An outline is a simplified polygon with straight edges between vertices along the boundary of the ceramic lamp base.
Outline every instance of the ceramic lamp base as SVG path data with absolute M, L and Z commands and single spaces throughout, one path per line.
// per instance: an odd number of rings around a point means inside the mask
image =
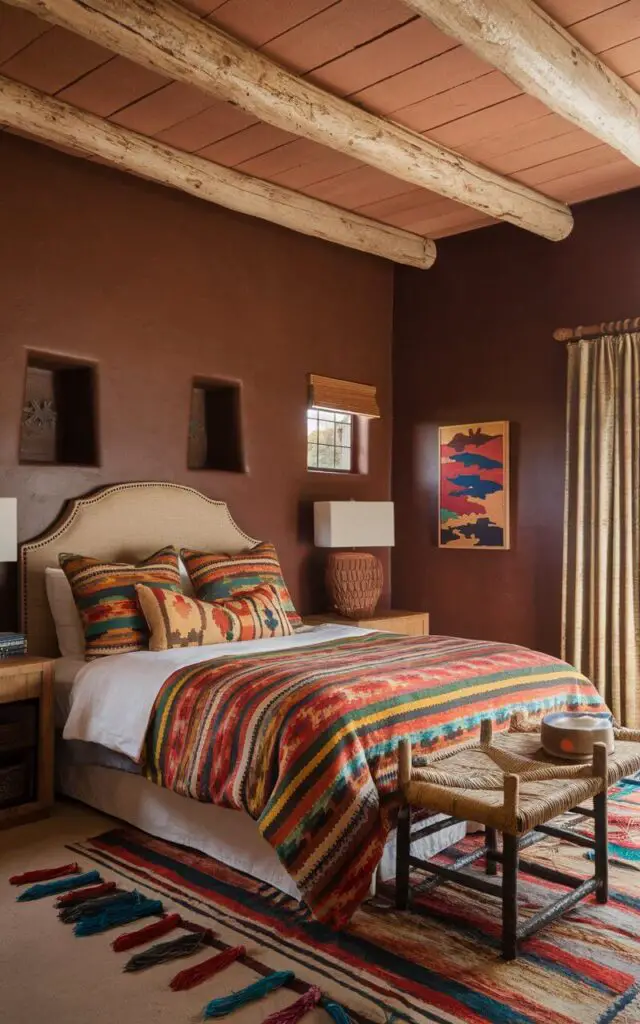
M 333 552 L 329 555 L 326 573 L 326 583 L 333 606 L 341 616 L 353 619 L 368 617 L 373 615 L 381 595 L 383 583 L 383 567 L 378 558 L 372 554 L 365 552 L 348 551 L 343 552 Z

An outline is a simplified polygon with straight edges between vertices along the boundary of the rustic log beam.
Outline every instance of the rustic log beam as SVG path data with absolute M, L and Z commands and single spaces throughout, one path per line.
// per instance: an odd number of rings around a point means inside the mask
M 228 208 L 275 223 L 299 232 L 415 267 L 428 268 L 435 260 L 435 245 L 431 240 L 341 209 L 326 203 L 183 152 L 89 114 L 31 88 L 0 76 L 0 124 L 32 135 L 46 142 L 64 146 L 84 155 L 97 157 L 116 167 Z
M 405 0 L 408 7 L 427 18 L 440 29 L 501 71 L 524 90 L 555 112 L 622 153 L 636 164 L 640 164 L 640 95 L 636 92 L 531 0 L 466 0 L 456 3 L 449 0 Z
M 277 63 L 196 16 L 172 0 L 8 0 L 12 4 L 77 33 L 137 63 L 194 86 L 219 99 L 225 99 L 271 125 L 348 154 L 392 176 L 458 201 L 494 218 L 504 220 L 553 240 L 565 238 L 574 222 L 569 207 L 522 184 L 498 174 L 414 132 L 365 111 L 283 69 Z

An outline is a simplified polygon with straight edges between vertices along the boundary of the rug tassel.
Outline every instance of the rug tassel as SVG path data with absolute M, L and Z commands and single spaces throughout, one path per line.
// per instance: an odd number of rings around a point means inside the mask
M 318 1004 L 321 998 L 321 993 L 319 988 L 313 986 L 297 1000 L 288 1007 L 272 1014 L 265 1019 L 264 1024 L 295 1024 L 310 1010 Z
M 321 1006 L 336 1024 L 352 1024 L 352 1019 L 344 1008 L 339 1004 L 325 997 L 321 1001 Z
M 179 914 L 175 913 L 162 918 L 160 921 L 141 928 L 133 932 L 125 933 L 121 935 L 112 942 L 112 949 L 117 952 L 124 951 L 152 940 L 163 936 L 181 924 L 181 918 Z
M 59 919 L 64 923 L 72 923 L 100 915 L 106 909 L 116 906 L 130 906 L 139 902 L 137 893 L 133 891 L 120 891 L 105 896 L 81 902 L 73 906 L 62 908 L 58 913 Z
M 80 873 L 80 869 L 78 864 L 75 862 L 48 869 L 35 870 L 12 876 L 8 879 L 11 885 L 20 885 L 33 883 L 57 878 L 63 876 Z
M 243 945 L 235 947 L 230 947 L 222 952 L 176 974 L 170 983 L 170 988 L 174 991 L 178 991 L 190 989 L 218 973 L 247 953 Z
M 55 906 L 59 908 L 71 906 L 110 894 L 113 894 L 116 889 L 116 883 L 112 881 L 84 888 L 80 890 L 73 890 L 59 896 L 56 901 Z
M 102 878 L 97 870 L 93 870 L 83 874 L 74 876 L 53 881 L 36 884 L 20 893 L 17 897 L 17 901 L 29 901 L 79 888 L 94 883 L 98 883 L 102 882 Z
M 113 927 L 129 923 L 147 916 L 163 914 L 163 906 L 161 901 L 148 899 L 138 894 L 139 899 L 137 903 L 112 906 L 105 909 L 98 915 L 80 919 L 74 926 L 74 935 L 81 937 L 99 933 Z
M 203 947 L 208 938 L 212 937 L 212 932 L 204 929 L 198 929 L 179 938 L 162 943 L 157 943 L 146 950 L 131 957 L 124 966 L 124 971 L 133 972 L 141 970 L 176 959 L 192 955 Z
M 610 860 L 623 865 L 626 863 L 637 863 L 640 859 L 640 848 L 625 847 L 624 845 L 608 842 L 608 856 Z M 595 861 L 595 851 L 589 849 L 583 856 L 591 861 Z
M 203 1015 L 205 1019 L 222 1017 L 251 1002 L 258 1000 L 281 987 L 294 978 L 294 973 L 290 971 L 278 971 L 273 973 L 246 987 L 227 996 L 211 1000 L 204 1008 Z

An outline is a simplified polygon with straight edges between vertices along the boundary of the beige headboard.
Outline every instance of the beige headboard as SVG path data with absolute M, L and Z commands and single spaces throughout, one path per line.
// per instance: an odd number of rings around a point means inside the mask
M 203 550 L 233 553 L 249 549 L 258 542 L 239 528 L 232 518 L 226 503 L 210 499 L 193 488 L 166 482 L 136 482 L 107 486 L 87 496 L 69 501 L 61 514 L 48 530 L 36 538 L 20 545 L 20 592 L 22 629 L 26 633 L 29 653 L 54 657 L 58 652 L 55 631 L 46 596 L 44 569 L 50 566 L 58 567 L 59 552 L 77 553 L 114 561 L 136 561 L 169 544 Z

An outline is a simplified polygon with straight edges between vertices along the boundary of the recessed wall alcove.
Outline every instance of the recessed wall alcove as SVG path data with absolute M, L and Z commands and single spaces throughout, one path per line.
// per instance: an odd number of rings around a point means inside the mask
M 228 381 L 195 379 L 192 385 L 188 445 L 188 468 L 241 472 L 245 471 L 242 431 L 241 400 L 241 388 L 238 382 Z
M 19 460 L 21 464 L 98 466 L 96 369 L 94 365 L 47 353 L 29 352 L 27 358 L 24 386 L 24 396 L 21 420 Z

